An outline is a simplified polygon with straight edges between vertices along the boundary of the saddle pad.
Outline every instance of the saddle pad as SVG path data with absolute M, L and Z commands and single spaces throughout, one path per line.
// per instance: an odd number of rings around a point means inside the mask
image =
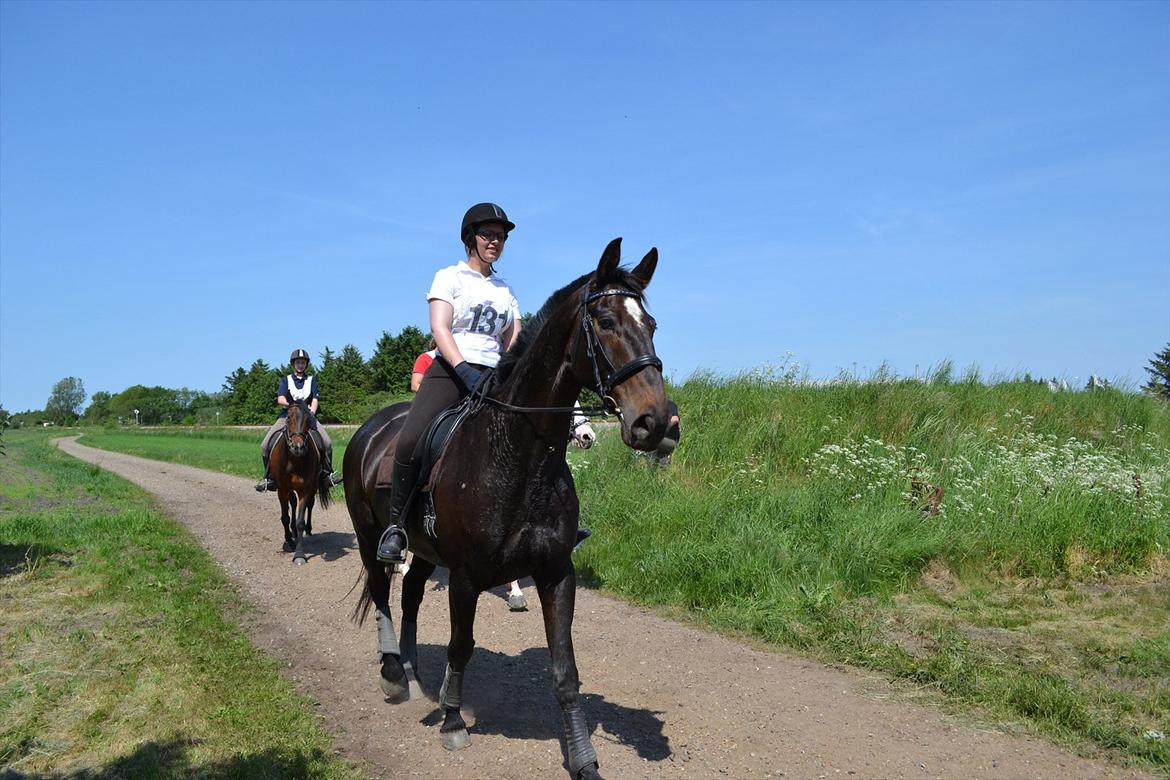
M 455 429 L 465 416 L 469 408 L 468 400 L 464 399 L 439 414 L 431 423 L 424 434 L 415 454 L 415 459 L 421 461 L 421 465 L 417 487 L 427 486 L 431 472 L 440 459 L 444 448 Z M 394 462 L 394 457 L 388 453 L 379 461 L 376 480 L 376 487 L 391 487 Z

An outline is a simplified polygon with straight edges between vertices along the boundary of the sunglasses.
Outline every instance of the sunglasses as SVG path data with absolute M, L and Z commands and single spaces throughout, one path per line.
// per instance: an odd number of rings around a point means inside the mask
M 507 232 L 487 230 L 485 229 L 476 231 L 476 235 L 489 243 L 494 241 L 505 242 L 508 238 Z

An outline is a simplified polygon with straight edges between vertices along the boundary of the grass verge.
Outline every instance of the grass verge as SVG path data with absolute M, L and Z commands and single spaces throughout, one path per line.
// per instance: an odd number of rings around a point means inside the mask
M 4 435 L 6 450 L 0 468 L 0 678 L 0 777 L 88 775 L 115 777 L 273 777 L 358 778 L 361 773 L 331 753 L 330 740 L 307 702 L 279 672 L 277 663 L 253 647 L 232 619 L 248 611 L 245 601 L 199 545 L 185 531 L 155 509 L 147 495 L 120 478 L 57 452 L 44 432 L 9 431 Z

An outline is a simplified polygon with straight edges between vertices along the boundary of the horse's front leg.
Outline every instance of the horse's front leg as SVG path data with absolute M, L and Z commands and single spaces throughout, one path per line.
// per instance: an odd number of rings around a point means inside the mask
M 551 656 L 556 698 L 561 707 L 566 743 L 566 751 L 570 775 L 576 780 L 593 780 L 599 777 L 597 756 L 591 742 L 590 733 L 580 702 L 578 669 L 576 665 L 571 633 L 575 604 L 575 573 L 571 561 L 567 559 L 559 574 L 534 577 L 541 602 L 547 641 Z
M 278 490 L 278 496 L 281 508 L 281 520 L 284 532 L 284 543 L 282 548 L 284 552 L 290 552 L 294 549 L 292 527 L 292 516 L 290 512 L 290 492 L 283 487 Z
M 461 716 L 463 675 L 474 648 L 473 626 L 479 592 L 465 575 L 451 571 L 449 586 L 449 607 L 452 631 L 448 649 L 448 665 L 440 692 L 439 703 L 444 713 L 444 721 L 441 727 L 442 746 L 448 750 L 460 749 L 471 745 L 465 722 Z
M 315 502 L 315 496 L 309 496 L 308 498 L 301 501 L 297 511 L 296 529 L 295 536 L 295 547 L 293 560 L 296 565 L 302 565 L 306 562 L 307 558 L 303 550 L 303 546 L 307 519 L 311 514 L 312 508 Z

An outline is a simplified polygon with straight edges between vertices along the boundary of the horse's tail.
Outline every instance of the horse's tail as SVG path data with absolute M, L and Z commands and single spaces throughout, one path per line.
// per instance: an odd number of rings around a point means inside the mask
M 363 625 L 364 621 L 367 617 L 373 602 L 365 570 L 364 568 L 359 572 L 358 579 L 351 588 L 356 587 L 360 583 L 364 584 L 357 604 L 350 619 L 359 626 Z M 361 583 L 364 578 L 365 582 Z
M 330 491 L 332 483 L 328 475 L 321 475 L 318 479 L 318 488 L 317 492 L 323 509 L 328 509 L 331 501 Z

